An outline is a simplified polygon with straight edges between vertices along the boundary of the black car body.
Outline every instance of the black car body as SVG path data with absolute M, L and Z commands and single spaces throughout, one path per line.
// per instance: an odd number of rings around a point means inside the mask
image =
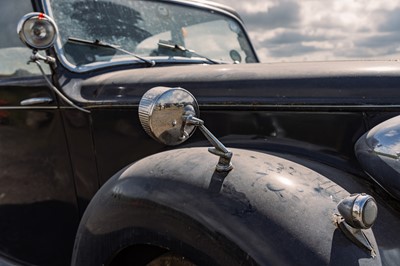
M 80 21 L 82 27 L 91 29 L 91 36 L 107 30 L 99 18 L 83 15 L 86 11 L 101 15 L 107 13 L 122 30 L 127 16 L 136 16 L 135 10 L 121 7 L 121 3 L 138 1 L 107 1 L 69 2 L 43 1 L 17 2 L 18 10 L 4 15 L 14 26 L 22 15 L 31 11 L 44 12 L 54 17 L 62 35 L 54 47 L 46 50 L 47 55 L 56 59 L 55 63 L 43 64 L 46 75 L 63 97 L 50 87 L 32 61 L 28 69 L 13 71 L 6 69 L 0 75 L 0 264 L 67 265 L 91 265 L 146 264 L 158 258 L 164 258 L 204 265 L 397 265 L 400 261 L 400 198 L 397 144 L 400 107 L 400 66 L 398 61 L 368 61 L 260 64 L 237 13 L 227 7 L 201 1 L 145 1 L 158 6 L 159 15 L 170 15 L 173 8 L 189 9 L 223 17 L 232 22 L 229 26 L 242 50 L 230 53 L 226 58 L 205 58 L 209 43 L 205 38 L 204 50 L 195 54 L 179 43 L 169 41 L 158 46 L 167 49 L 148 56 L 156 65 L 129 55 L 119 60 L 109 59 L 118 52 L 108 43 L 111 39 L 90 43 L 79 35 L 77 39 L 66 40 L 65 32 L 79 32 L 72 27 Z M 202 119 L 213 134 L 233 152 L 233 171 L 215 172 L 216 156 L 207 152 L 209 144 L 199 130 L 189 140 L 179 146 L 170 147 L 152 140 L 142 128 L 138 110 L 142 95 L 157 86 L 186 88 L 197 99 Z M 336 205 L 352 193 L 366 193 L 374 197 L 379 209 L 377 219 L 372 229 L 362 229 L 376 256 L 363 243 L 346 236 L 335 222 L 338 212 Z M 29 59 L 30 52 L 11 40 L 16 35 L 13 27 L 13 36 L 0 48 L 21 66 Z M 152 35 L 136 29 L 136 33 L 144 39 Z M 62 25 L 65 16 L 71 19 L 70 24 Z M 187 34 L 179 24 L 181 37 Z M 14 1 L 7 1 L 5 6 L 14 5 Z M 4 34 L 12 34 L 5 27 Z M 0 65 L 10 64 L 5 59 Z

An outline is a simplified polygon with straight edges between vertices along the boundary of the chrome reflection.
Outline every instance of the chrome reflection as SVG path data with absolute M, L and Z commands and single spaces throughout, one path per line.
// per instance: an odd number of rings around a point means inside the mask
M 142 125 L 147 134 L 157 141 L 166 145 L 177 145 L 185 141 L 194 133 L 196 126 L 186 123 L 183 119 L 183 115 L 191 115 L 199 118 L 199 110 L 197 102 L 191 93 L 181 88 L 155 87 L 145 93 L 142 98 L 139 105 L 139 118 Z
M 342 200 L 338 205 L 338 210 L 345 220 L 347 224 L 348 224 L 354 228 L 361 229 L 367 229 L 371 227 L 374 223 L 377 217 L 378 211 L 377 203 L 373 197 L 369 195 L 363 193 L 361 194 L 354 194 Z
M 57 26 L 52 18 L 45 14 L 36 12 L 25 14 L 22 18 L 21 18 L 17 26 L 17 32 L 22 42 L 27 46 L 32 49 L 43 50 L 49 48 L 53 46 L 56 40 L 58 33 Z
M 343 232 L 346 237 L 358 246 L 365 250 L 373 257 L 377 255 L 376 251 L 367 235 L 365 230 L 372 227 L 377 217 L 378 211 L 378 207 L 374 198 L 368 194 L 362 193 L 361 194 L 355 193 L 341 200 L 338 205 L 337 208 L 340 214 L 334 214 L 334 221 L 338 228 Z
M 198 118 L 199 114 L 199 110 L 197 102 L 191 93 L 182 88 L 155 87 L 146 92 L 141 99 L 139 106 L 139 118 L 143 128 L 151 137 L 161 143 L 168 145 L 177 145 L 187 140 L 194 132 L 198 126 L 202 133 L 214 147 L 208 148 L 209 152 L 219 157 L 218 163 L 216 166 L 216 171 L 221 172 L 228 172 L 233 169 L 231 161 L 233 154 L 205 127 L 204 122 Z
M 360 138 L 355 145 L 355 153 L 364 171 L 368 174 L 389 193 L 396 198 L 400 200 L 400 120 L 400 116 L 395 117 L 387 120 L 376 126 Z

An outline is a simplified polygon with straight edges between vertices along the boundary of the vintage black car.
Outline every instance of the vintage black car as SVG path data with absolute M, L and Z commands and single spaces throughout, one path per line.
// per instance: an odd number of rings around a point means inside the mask
M 400 65 L 398 61 L 358 61 L 261 64 L 237 13 L 228 7 L 206 1 L 160 0 L 145 1 L 123 0 L 18 1 L 3 0 L 1 9 L 0 72 L 0 265 L 329 265 L 400 265 Z

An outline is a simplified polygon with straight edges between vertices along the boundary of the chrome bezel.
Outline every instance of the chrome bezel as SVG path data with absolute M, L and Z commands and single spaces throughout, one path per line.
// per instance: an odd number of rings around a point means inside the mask
M 57 37 L 54 47 L 58 58 L 63 66 L 67 69 L 72 72 L 78 73 L 82 73 L 92 71 L 98 69 L 114 66 L 126 65 L 135 64 L 142 64 L 143 61 L 131 58 L 127 56 L 126 58 L 117 61 L 107 62 L 99 62 L 92 65 L 78 66 L 70 63 L 63 52 L 62 47 L 60 36 Z M 177 60 L 163 59 L 159 60 L 158 58 L 144 57 L 153 60 L 157 63 L 192 63 L 196 64 L 203 63 L 207 64 L 207 60 L 203 59 L 198 60 L 188 59 Z M 250 40 L 245 26 L 239 17 L 229 12 L 224 10 L 217 7 L 213 7 L 213 12 L 217 12 L 221 14 L 229 17 L 235 20 L 242 28 L 245 35 L 248 40 Z M 190 3 L 180 0 L 164 0 L 164 1 L 177 4 L 180 4 L 193 7 L 202 8 L 206 10 L 210 9 L 206 4 L 200 3 Z M 45 13 L 52 17 L 54 16 L 51 9 L 50 0 L 41 0 Z M 259 61 L 256 51 L 252 43 L 249 42 L 250 47 L 254 55 L 256 60 Z
M 53 19 L 49 16 L 43 13 L 37 12 L 33 12 L 25 15 L 19 20 L 17 27 L 17 32 L 22 42 L 31 49 L 42 50 L 48 49 L 54 45 L 58 37 L 58 29 L 56 24 Z M 54 35 L 49 43 L 46 45 L 41 46 L 35 45 L 29 42 L 26 37 L 23 30 L 26 22 L 35 17 L 37 17 L 41 19 L 44 19 L 49 22 L 54 29 Z
M 160 143 L 171 146 L 178 145 L 186 141 L 195 131 L 196 127 L 191 125 L 185 125 L 183 117 L 189 111 L 194 116 L 199 117 L 200 113 L 197 101 L 193 95 L 185 89 L 178 87 L 173 88 L 167 87 L 154 87 L 146 92 L 141 98 L 138 109 L 139 120 L 143 128 L 147 134 Z M 179 97 L 175 98 L 171 98 L 171 94 L 179 94 Z M 174 114 L 166 115 L 164 114 L 174 110 Z
M 363 193 L 356 193 L 349 196 L 340 201 L 337 207 L 340 214 L 348 225 L 356 229 L 367 229 L 371 227 L 374 223 L 377 217 L 378 209 L 377 203 L 373 197 L 367 194 Z M 375 204 L 376 210 L 375 216 L 371 216 L 366 219 L 366 214 L 371 215 L 367 213 L 365 208 L 369 202 L 373 202 Z
M 373 201 L 376 205 L 376 202 L 374 198 L 368 195 L 364 194 L 360 194 L 355 200 L 353 204 L 352 212 L 353 222 L 356 226 L 363 229 L 367 229 L 371 227 L 374 223 L 368 224 L 366 224 L 363 218 L 366 204 L 370 201 Z

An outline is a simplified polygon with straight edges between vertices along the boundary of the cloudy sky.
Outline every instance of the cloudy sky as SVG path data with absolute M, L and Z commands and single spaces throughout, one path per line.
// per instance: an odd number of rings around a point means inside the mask
M 400 59 L 400 1 L 396 0 L 334 0 L 330 1 L 306 0 L 299 1 L 287 0 L 246 0 L 242 1 L 224 0 L 212 0 L 227 5 L 236 9 L 244 21 L 260 58 L 264 62 L 291 61 L 339 60 L 344 59 Z

